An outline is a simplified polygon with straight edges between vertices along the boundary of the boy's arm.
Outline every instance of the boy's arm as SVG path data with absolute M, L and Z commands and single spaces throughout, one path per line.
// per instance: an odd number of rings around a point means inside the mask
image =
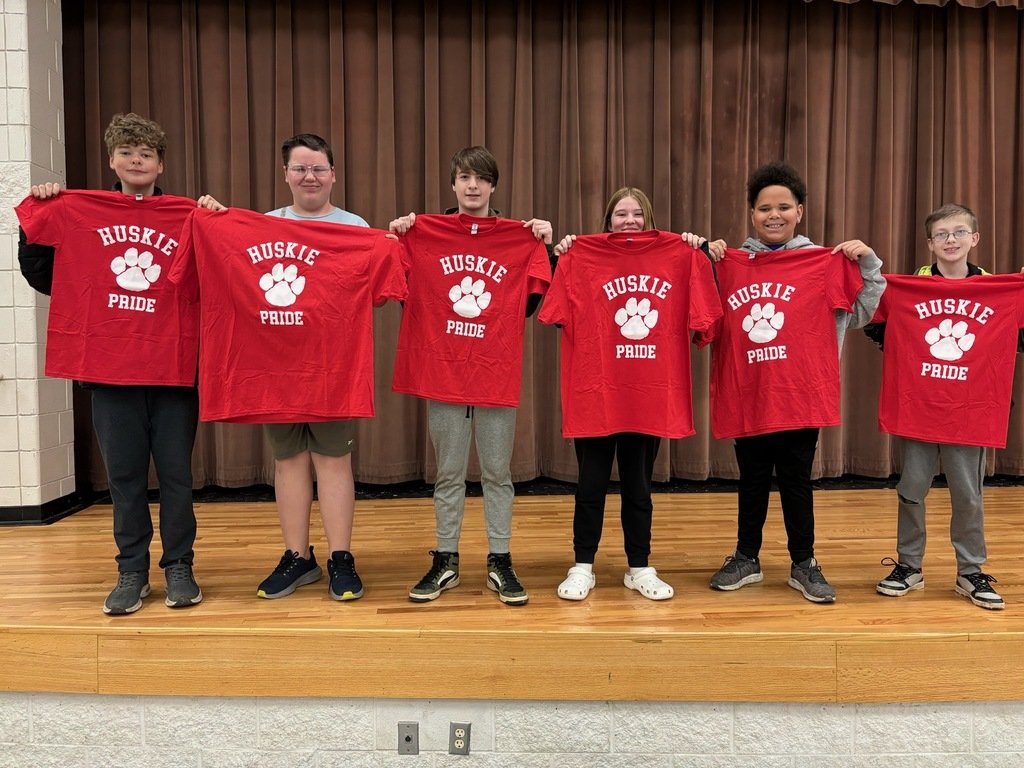
M 51 294 L 53 277 L 55 250 L 52 246 L 28 242 L 24 229 L 19 226 L 18 262 L 21 273 L 31 287 L 38 292 L 47 295 Z M 44 200 L 60 194 L 61 187 L 59 183 L 49 182 L 38 185 L 33 185 L 30 190 L 30 195 L 37 199 Z
M 872 249 L 860 241 L 852 240 L 839 244 L 833 249 L 833 253 L 842 251 L 847 258 L 857 261 L 863 282 L 863 286 L 853 305 L 853 311 L 848 313 L 847 327 L 860 328 L 868 324 L 874 315 L 886 285 L 885 279 L 881 273 L 882 262 Z
M 36 291 L 45 295 L 51 295 L 53 276 L 55 249 L 51 246 L 32 243 L 28 243 L 25 231 L 19 226 L 18 262 L 21 273 L 30 286 Z

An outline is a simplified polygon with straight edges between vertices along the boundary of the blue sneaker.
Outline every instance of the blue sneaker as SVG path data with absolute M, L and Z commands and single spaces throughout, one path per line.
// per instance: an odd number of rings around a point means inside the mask
M 354 600 L 363 597 L 363 584 L 355 569 L 354 557 L 347 551 L 334 551 L 327 565 L 329 576 L 329 594 L 332 599 L 340 601 Z
M 302 558 L 294 551 L 286 550 L 279 563 L 272 573 L 258 587 L 257 595 L 264 598 L 273 599 L 284 597 L 293 593 L 298 587 L 316 582 L 322 577 L 322 570 L 317 563 L 313 551 L 311 546 L 309 559 Z

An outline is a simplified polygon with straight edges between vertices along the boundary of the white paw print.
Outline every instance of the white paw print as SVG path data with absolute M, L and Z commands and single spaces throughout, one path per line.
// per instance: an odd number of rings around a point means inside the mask
M 298 270 L 294 263 L 286 267 L 279 263 L 274 265 L 270 273 L 263 274 L 259 281 L 259 286 L 265 293 L 265 298 L 271 305 L 279 307 L 288 307 L 295 303 L 296 297 L 303 292 L 306 278 L 297 276 Z
M 126 250 L 123 256 L 114 257 L 109 268 L 116 276 L 116 281 L 119 286 L 127 290 L 138 292 L 148 290 L 151 284 L 156 282 L 161 273 L 161 265 L 153 263 L 153 254 L 148 251 L 140 253 L 137 248 L 131 247 Z
M 929 329 L 925 335 L 925 340 L 930 346 L 930 352 L 934 358 L 949 362 L 957 361 L 962 358 L 964 353 L 971 349 L 975 341 L 975 334 L 967 332 L 968 326 L 965 321 L 960 321 L 954 324 L 951 319 L 947 318 L 940 322 L 939 327 Z
M 760 345 L 774 340 L 785 323 L 785 317 L 782 311 L 776 312 L 774 304 L 770 302 L 763 305 L 756 303 L 751 306 L 749 315 L 743 319 L 742 328 L 747 333 L 750 340 Z
M 616 324 L 620 326 L 620 332 L 625 338 L 633 340 L 641 340 L 647 337 L 658 321 L 659 313 L 657 309 L 651 309 L 650 299 L 645 298 L 639 301 L 634 297 L 630 297 L 627 301 L 625 307 L 618 309 L 614 317 Z
M 460 283 L 452 287 L 449 292 L 449 298 L 453 305 L 453 310 L 462 317 L 469 319 L 477 318 L 489 305 L 491 301 L 491 293 L 485 290 L 485 282 L 481 279 L 474 281 L 470 276 L 466 276 Z

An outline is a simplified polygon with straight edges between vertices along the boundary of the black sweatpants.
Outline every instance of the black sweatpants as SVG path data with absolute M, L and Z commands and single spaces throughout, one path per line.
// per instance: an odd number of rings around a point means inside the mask
M 750 558 L 757 557 L 761 548 L 763 528 L 766 521 L 773 468 L 777 479 L 790 556 L 794 563 L 799 563 L 813 556 L 814 540 L 814 521 L 811 470 L 819 433 L 818 428 L 804 428 L 735 439 L 735 450 L 740 472 L 738 492 L 738 527 L 737 548 L 740 553 Z
M 193 563 L 196 520 L 192 503 L 191 457 L 198 422 L 198 391 L 191 387 L 153 386 L 118 386 L 98 385 L 91 389 L 94 427 L 106 469 L 113 506 L 113 532 L 118 551 L 117 560 L 119 572 L 148 572 L 150 564 L 149 548 L 154 533 L 147 496 L 150 456 L 152 456 L 160 487 L 159 517 L 163 554 L 159 563 L 161 568 L 178 561 Z
M 576 492 L 573 530 L 575 562 L 593 564 L 602 534 L 606 497 L 613 461 L 617 455 L 620 478 L 621 518 L 626 556 L 630 567 L 647 567 L 650 550 L 653 505 L 651 497 L 651 487 L 654 464 L 662 438 L 638 433 L 619 433 L 606 437 L 573 438 L 579 467 L 579 478 Z

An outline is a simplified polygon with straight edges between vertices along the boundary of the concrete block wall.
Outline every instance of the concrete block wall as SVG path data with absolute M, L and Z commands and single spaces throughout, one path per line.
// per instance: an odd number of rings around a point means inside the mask
M 61 8 L 59 0 L 0 0 L 0 508 L 34 507 L 69 495 L 75 491 L 73 437 L 70 382 L 43 377 L 48 298 L 33 291 L 19 274 L 17 262 L 17 221 L 11 208 L 26 195 L 31 184 L 65 179 L 61 38 Z
M 1024 764 L 1024 703 L 853 705 L 603 702 L 506 702 L 337 699 L 305 700 L 293 699 L 125 697 L 0 693 L 0 768 L 96 767 L 172 768 L 472 768 L 731 768 L 742 765 L 764 768 L 869 768 L 897 765 L 907 768 L 1018 768 Z M 449 721 L 471 721 L 471 755 L 447 755 Z M 397 722 L 409 720 L 419 722 L 420 755 L 398 755 Z

